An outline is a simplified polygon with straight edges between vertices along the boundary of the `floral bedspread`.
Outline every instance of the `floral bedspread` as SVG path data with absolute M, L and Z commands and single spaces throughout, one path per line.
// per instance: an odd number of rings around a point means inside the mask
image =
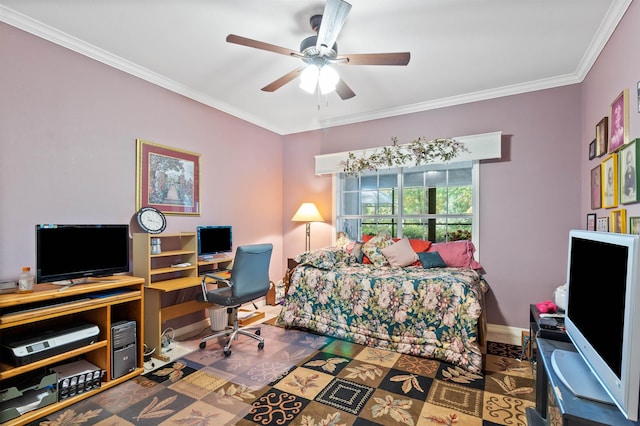
M 303 328 L 326 335 L 370 346 L 423 357 L 437 359 L 458 365 L 472 372 L 482 372 L 482 355 L 479 343 L 479 324 L 483 303 L 483 296 L 487 289 L 485 282 L 475 270 L 463 268 L 439 268 L 425 269 L 418 267 L 395 268 L 353 263 L 332 265 L 332 268 L 321 268 L 305 264 L 300 265 L 291 273 L 289 289 L 278 321 L 280 325 Z

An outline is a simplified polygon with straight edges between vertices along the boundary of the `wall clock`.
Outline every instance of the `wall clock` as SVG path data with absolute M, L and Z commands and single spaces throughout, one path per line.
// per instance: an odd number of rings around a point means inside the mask
M 159 210 L 153 207 L 148 206 L 146 207 L 142 207 L 136 214 L 138 223 L 144 232 L 152 234 L 156 234 L 160 233 L 164 231 L 166 227 L 166 218 L 164 214 Z

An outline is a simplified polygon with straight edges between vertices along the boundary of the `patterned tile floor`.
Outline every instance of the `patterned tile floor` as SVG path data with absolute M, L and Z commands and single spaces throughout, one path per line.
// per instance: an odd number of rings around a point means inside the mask
M 526 425 L 525 408 L 535 404 L 535 381 L 530 362 L 516 360 L 520 355 L 519 347 L 494 343 L 489 344 L 484 376 L 473 376 L 449 364 L 371 348 L 308 333 L 264 325 L 261 331 L 266 340 L 264 350 L 259 351 L 254 340 L 242 337 L 233 344 L 231 357 L 223 357 L 220 341 L 210 341 L 205 350 L 197 350 L 144 375 L 108 390 L 34 423 L 40 425 L 244 425 L 292 424 L 299 425 L 425 425 L 429 424 L 472 425 Z

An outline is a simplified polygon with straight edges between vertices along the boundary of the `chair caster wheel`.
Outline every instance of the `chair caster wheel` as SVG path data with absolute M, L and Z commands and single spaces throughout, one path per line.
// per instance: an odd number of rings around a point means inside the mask
M 261 330 L 259 329 L 258 329 L 254 332 L 256 333 L 254 334 L 259 336 L 261 334 Z
M 260 350 L 264 349 L 264 342 L 259 342 L 258 345 L 258 349 Z
M 225 357 L 229 357 L 231 354 L 231 350 L 223 350 L 223 352 Z
M 205 349 L 206 345 L 206 342 L 200 342 L 199 347 L 201 349 Z

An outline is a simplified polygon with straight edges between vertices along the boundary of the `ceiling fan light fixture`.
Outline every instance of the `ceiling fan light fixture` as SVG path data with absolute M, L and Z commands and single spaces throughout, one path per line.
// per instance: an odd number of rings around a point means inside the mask
M 319 72 L 318 83 L 320 90 L 321 94 L 326 94 L 331 92 L 335 90 L 340 78 L 337 72 L 331 67 L 326 65 L 321 68 Z
M 319 68 L 315 65 L 311 64 L 304 69 L 300 76 L 300 88 L 305 91 L 311 94 L 315 92 L 317 86 L 320 73 Z

